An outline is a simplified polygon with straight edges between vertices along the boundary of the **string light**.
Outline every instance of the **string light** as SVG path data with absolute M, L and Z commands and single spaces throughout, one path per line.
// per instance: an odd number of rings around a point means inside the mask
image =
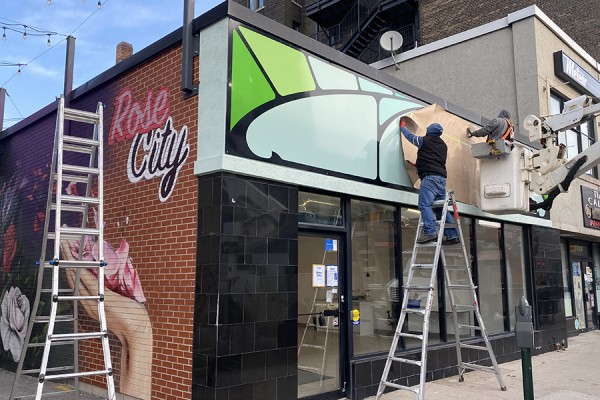
M 64 37 L 68 36 L 66 35 L 51 31 L 40 28 L 35 27 L 20 23 L 14 23 L 0 22 L 0 26 L 3 30 L 2 38 L 5 42 L 7 40 L 7 36 L 6 31 L 12 31 L 18 34 L 21 34 L 23 39 L 26 40 L 30 36 L 47 36 L 47 40 L 46 42 L 50 47 L 51 43 L 51 36 L 55 35 L 59 35 Z
M 7 28 L 3 27 L 3 33 L 2 37 L 5 42 L 6 40 L 6 29 Z
M 18 68 L 17 75 L 20 76 L 21 74 L 21 64 L 18 64 Z
M 98 9 L 100 9 L 102 5 L 101 0 L 98 0 L 97 7 L 98 5 Z
M 51 46 L 51 37 L 50 39 L 51 35 L 49 34 L 48 33 L 47 46 Z
M 27 27 L 26 25 L 22 25 L 24 26 L 23 37 L 24 41 L 27 37 Z

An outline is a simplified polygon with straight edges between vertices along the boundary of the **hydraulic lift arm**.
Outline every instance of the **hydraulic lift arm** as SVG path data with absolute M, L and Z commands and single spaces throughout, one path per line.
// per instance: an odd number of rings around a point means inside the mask
M 525 161 L 525 169 L 531 172 L 530 190 L 540 194 L 549 195 L 545 201 L 531 207 L 532 210 L 540 208 L 549 209 L 555 197 L 559 194 L 567 191 L 572 180 L 594 167 L 600 164 L 600 141 L 594 144 L 568 161 L 564 161 L 565 149 L 563 144 L 558 143 L 558 133 L 572 128 L 593 118 L 600 113 L 600 104 L 593 104 L 592 99 L 586 96 L 581 96 L 565 103 L 563 113 L 543 118 L 531 115 L 525 118 L 524 125 L 529 134 L 530 141 L 534 142 L 539 140 L 544 148 L 533 151 L 532 155 Z

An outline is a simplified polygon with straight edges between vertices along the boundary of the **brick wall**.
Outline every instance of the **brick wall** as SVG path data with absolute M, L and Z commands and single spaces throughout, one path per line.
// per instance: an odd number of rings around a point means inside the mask
M 74 100 L 70 107 L 95 111 L 98 100 L 104 103 L 104 185 L 105 259 L 110 263 L 110 248 L 120 255 L 124 269 L 116 280 L 124 285 L 107 290 L 105 305 L 117 392 L 144 399 L 190 399 L 191 391 L 198 183 L 193 171 L 193 161 L 196 157 L 198 96 L 184 100 L 181 90 L 181 49 L 178 45 Z M 35 280 L 21 280 L 18 276 L 35 275 L 35 260 L 39 258 L 43 226 L 42 214 L 45 210 L 55 117 L 54 113 L 3 140 L 0 145 L 4 153 L 0 165 L 0 187 L 8 185 L 20 187 L 17 218 L 11 218 L 18 230 L 17 250 L 11 265 L 0 270 L 0 295 L 5 288 L 20 286 L 32 305 L 35 294 Z M 133 108 L 134 100 L 140 103 L 138 122 L 145 120 L 146 98 L 151 95 L 150 114 L 161 89 L 168 92 L 172 134 L 161 137 L 182 137 L 183 125 L 187 126 L 188 155 L 179 172 L 171 194 L 164 202 L 158 198 L 162 177 L 159 169 L 155 171 L 147 165 L 145 177 L 133 184 L 128 177 L 128 156 L 136 138 L 150 131 L 138 128 L 137 134 L 107 144 L 113 121 L 119 114 L 115 109 L 116 97 L 127 91 L 131 100 L 120 105 Z M 100 342 L 83 341 L 79 350 L 80 370 L 104 370 Z M 98 331 L 98 323 L 88 315 L 85 305 L 80 310 L 79 331 Z M 0 365 L 14 370 L 14 357 L 7 352 L 0 352 Z M 149 154 L 142 145 L 135 154 L 135 165 L 140 169 Z M 84 383 L 106 388 L 104 376 L 83 379 Z M 128 115 L 121 120 L 124 131 L 135 125 L 136 119 L 130 119 Z M 70 346 L 61 346 L 56 354 L 70 359 Z M 70 134 L 80 135 L 81 123 L 70 123 Z M 198 62 L 196 58 L 194 68 L 194 81 L 198 82 Z M 83 270 L 84 278 L 93 282 L 97 278 Z M 79 192 L 85 191 L 84 185 L 77 184 Z M 137 281 L 143 292 L 135 291 Z M 162 158 L 162 167 L 171 159 Z M 164 122 L 157 130 L 163 130 L 168 122 Z M 137 273 L 139 281 L 134 277 L 132 265 Z
M 482 1 L 462 0 L 420 0 L 419 5 L 420 18 L 421 46 L 505 17 L 510 13 L 535 4 L 551 19 L 596 60 L 600 60 L 600 42 L 597 37 L 600 30 L 600 3 L 596 0 L 584 0 L 572 2 L 566 2 L 550 0 L 533 1 L 529 0 L 514 0 L 502 2 L 487 0 Z

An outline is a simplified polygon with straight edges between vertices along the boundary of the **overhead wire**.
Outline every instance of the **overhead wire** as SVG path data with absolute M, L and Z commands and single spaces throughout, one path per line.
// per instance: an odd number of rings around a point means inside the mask
M 57 34 L 58 35 L 64 36 L 62 39 L 26 63 L 20 63 L 19 70 L 12 75 L 0 86 L 5 88 L 8 83 L 16 76 L 20 75 L 21 68 L 30 64 L 45 54 L 50 51 L 63 42 L 70 36 L 75 32 L 86 22 L 101 9 L 101 7 L 110 0 L 103 0 L 105 1 L 98 0 L 98 7 L 74 29 L 67 35 Z M 16 21 L 5 18 L 0 17 L 2 19 L 18 25 L 25 26 L 25 24 L 22 24 Z M 23 117 L 16 105 L 10 96 L 8 96 L 10 100 L 17 110 L 22 117 Z

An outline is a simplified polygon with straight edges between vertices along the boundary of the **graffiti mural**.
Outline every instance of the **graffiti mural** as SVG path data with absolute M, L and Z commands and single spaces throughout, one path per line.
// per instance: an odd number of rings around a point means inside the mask
M 159 198 L 161 202 L 166 202 L 173 192 L 179 172 L 189 156 L 188 129 L 185 125 L 179 130 L 175 129 L 170 112 L 169 93 L 167 88 L 160 88 L 154 96 L 153 91 L 148 91 L 144 104 L 134 100 L 130 88 L 126 88 L 116 96 L 114 103 L 114 113 L 108 138 L 108 145 L 128 139 L 132 139 L 127 162 L 127 175 L 130 182 L 136 183 L 143 179 L 150 180 L 156 177 L 161 177 L 159 189 Z

